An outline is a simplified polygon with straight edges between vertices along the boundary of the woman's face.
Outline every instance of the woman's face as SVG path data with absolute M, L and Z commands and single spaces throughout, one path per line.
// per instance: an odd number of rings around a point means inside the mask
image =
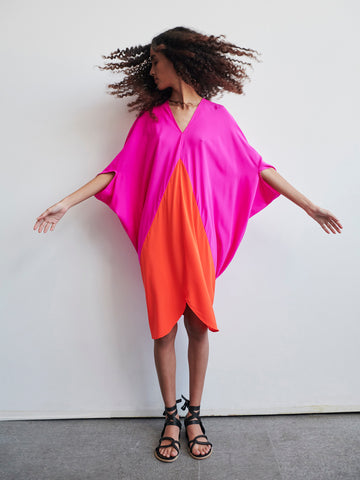
M 171 87 L 177 86 L 179 81 L 179 77 L 176 72 L 171 61 L 163 54 L 159 51 L 156 51 L 150 48 L 150 58 L 152 62 L 152 67 L 149 74 L 153 76 L 158 89 L 161 90 Z M 159 45 L 160 48 L 163 45 Z

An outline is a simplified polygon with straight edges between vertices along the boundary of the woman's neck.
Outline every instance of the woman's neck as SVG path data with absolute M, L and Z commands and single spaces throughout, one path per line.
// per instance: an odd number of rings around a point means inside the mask
M 197 105 L 201 101 L 202 97 L 198 95 L 194 89 L 183 81 L 182 80 L 179 84 L 178 88 L 173 88 L 171 95 L 169 99 L 175 102 L 179 102 L 179 105 L 187 105 L 185 104 Z

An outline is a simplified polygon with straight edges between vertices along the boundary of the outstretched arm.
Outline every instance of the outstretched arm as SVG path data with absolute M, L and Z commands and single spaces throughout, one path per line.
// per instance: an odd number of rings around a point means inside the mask
M 74 192 L 52 206 L 42 213 L 36 220 L 33 230 L 38 230 L 39 234 L 43 231 L 45 234 L 49 229 L 53 231 L 57 223 L 71 207 L 81 202 L 94 195 L 106 187 L 114 176 L 113 172 L 98 174 L 97 176 Z
M 339 220 L 330 212 L 312 203 L 310 200 L 297 190 L 289 183 L 273 168 L 266 168 L 260 172 L 261 177 L 272 187 L 281 194 L 305 210 L 307 214 L 317 221 L 326 233 L 337 233 L 335 232 L 341 233 L 342 226 Z

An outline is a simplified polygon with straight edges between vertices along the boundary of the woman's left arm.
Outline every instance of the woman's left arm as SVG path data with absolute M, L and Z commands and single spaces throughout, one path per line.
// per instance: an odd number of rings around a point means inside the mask
M 340 222 L 331 212 L 320 207 L 312 203 L 310 200 L 297 190 L 289 183 L 273 168 L 266 168 L 260 172 L 261 177 L 272 187 L 281 194 L 305 210 L 306 213 L 319 223 L 323 230 L 327 233 L 337 233 L 335 232 L 341 233 L 342 226 Z

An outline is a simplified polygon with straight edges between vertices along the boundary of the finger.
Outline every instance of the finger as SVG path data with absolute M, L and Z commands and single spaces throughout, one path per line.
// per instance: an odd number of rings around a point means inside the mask
M 342 229 L 343 228 L 342 224 L 338 221 L 337 220 L 336 224 L 339 229 Z
M 341 223 L 338 219 L 338 218 L 331 214 L 330 218 L 331 218 L 332 221 L 336 223 L 339 227 L 339 228 L 343 228 Z
M 48 229 L 49 229 L 50 225 L 49 223 L 46 223 L 44 230 L 44 233 L 47 233 Z
M 333 233 L 337 233 L 334 230 L 333 225 L 332 227 L 331 220 L 328 218 L 327 218 L 323 220 L 323 226 L 332 232 Z
M 341 228 L 342 228 L 341 224 L 337 223 L 339 222 L 337 221 L 333 218 L 331 218 L 330 221 L 331 223 L 338 233 L 341 233 Z
M 57 224 L 53 223 L 52 222 L 51 231 L 54 231 L 56 225 Z
M 52 231 L 53 229 L 54 224 L 53 222 L 49 222 L 48 225 L 48 227 L 46 231 Z
M 41 222 L 43 219 L 39 217 L 37 217 L 36 220 L 35 225 L 35 229 L 37 229 L 37 228 L 41 223 Z
M 47 224 L 47 221 L 45 220 L 43 220 L 40 227 L 40 231 L 43 232 Z
M 324 224 L 320 224 L 323 229 L 326 233 L 330 233 Z
M 42 221 L 39 228 L 39 233 L 43 233 L 42 232 L 46 224 L 46 222 L 44 221 Z
M 331 222 L 333 226 L 339 234 L 340 232 L 341 234 L 341 230 L 339 226 L 335 221 L 331 220 Z
M 37 220 L 35 225 L 34 227 L 35 231 L 44 221 L 44 219 L 39 219 L 41 220 Z
M 334 228 L 333 227 L 330 222 L 329 222 L 327 226 L 331 231 L 332 233 L 336 234 L 336 232 Z

